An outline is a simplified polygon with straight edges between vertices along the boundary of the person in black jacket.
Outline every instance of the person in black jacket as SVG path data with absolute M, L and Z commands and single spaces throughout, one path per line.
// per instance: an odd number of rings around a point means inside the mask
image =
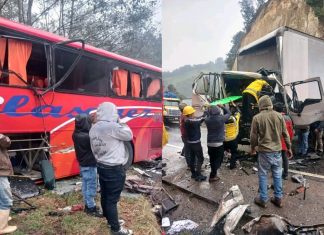
M 211 182 L 219 180 L 219 178 L 217 175 L 217 171 L 220 167 L 223 160 L 224 154 L 224 148 L 223 144 L 225 137 L 225 123 L 229 118 L 231 114 L 230 111 L 225 107 L 220 105 L 218 106 L 211 106 L 208 111 L 208 115 L 205 121 L 207 128 L 207 139 L 208 153 L 210 158 L 210 162 L 211 170 L 209 181 Z M 223 109 L 224 115 L 221 114 L 221 109 Z
M 184 124 L 185 130 L 187 134 L 187 142 L 190 153 L 190 169 L 192 174 L 191 178 L 195 179 L 197 181 L 202 181 L 206 180 L 206 176 L 202 175 L 201 173 L 201 169 L 204 159 L 203 152 L 200 139 L 201 135 L 200 126 L 204 119 L 204 117 L 197 118 L 193 117 L 195 110 L 194 108 L 190 106 L 186 106 L 183 111 L 183 115 L 185 115 Z
M 75 117 L 75 128 L 74 132 L 72 136 L 74 143 L 75 153 L 80 166 L 80 174 L 82 178 L 82 192 L 85 205 L 85 213 L 96 216 L 101 216 L 100 212 L 96 206 L 95 200 L 97 187 L 97 175 L 96 160 L 92 152 L 90 144 L 89 131 L 91 127 L 91 119 L 89 115 L 85 114 L 80 114 Z

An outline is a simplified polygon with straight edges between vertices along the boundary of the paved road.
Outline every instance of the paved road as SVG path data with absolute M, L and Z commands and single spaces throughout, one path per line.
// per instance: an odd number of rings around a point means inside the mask
M 241 169 L 230 170 L 223 165 L 220 171 L 220 181 L 215 183 L 204 182 L 200 183 L 196 182 L 190 178 L 190 173 L 186 168 L 185 159 L 177 152 L 181 151 L 182 145 L 180 136 L 180 132 L 177 126 L 167 127 L 169 134 L 169 144 L 163 148 L 163 161 L 167 164 L 166 171 L 166 175 L 163 179 L 187 190 L 191 191 L 195 194 L 206 198 L 217 203 L 225 192 L 233 185 L 238 184 L 244 197 L 246 203 L 251 204 L 252 216 L 259 216 L 263 214 L 277 214 L 287 218 L 294 224 L 310 225 L 324 223 L 324 181 L 317 180 L 309 178 L 308 180 L 310 187 L 307 191 L 306 200 L 303 200 L 303 195 L 299 194 L 294 196 L 288 196 L 288 193 L 295 189 L 299 185 L 294 183 L 290 180 L 284 182 L 284 190 L 285 194 L 284 201 L 284 208 L 275 208 L 270 202 L 267 209 L 262 209 L 254 205 L 253 198 L 257 195 L 258 187 L 258 180 L 257 175 L 250 169 L 257 163 L 249 161 L 242 161 L 240 165 L 244 165 L 250 175 L 245 174 Z M 205 170 L 204 174 L 208 175 L 210 170 L 208 166 L 205 166 L 209 162 L 207 153 L 206 140 L 206 128 L 202 126 L 202 143 L 205 155 L 205 160 L 204 164 Z M 203 209 L 198 211 L 198 217 L 193 213 L 188 212 L 188 216 L 193 215 L 193 220 L 199 218 L 206 223 L 206 221 L 210 221 L 210 213 L 205 213 Z M 178 195 L 176 190 L 172 192 L 175 197 Z M 269 196 L 272 196 L 273 191 L 269 189 Z M 268 183 L 272 183 L 270 177 Z M 185 211 L 180 213 L 186 213 Z

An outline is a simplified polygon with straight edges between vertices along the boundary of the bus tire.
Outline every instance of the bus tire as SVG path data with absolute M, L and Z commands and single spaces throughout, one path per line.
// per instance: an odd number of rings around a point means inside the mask
M 125 169 L 128 170 L 131 166 L 133 164 L 134 156 L 133 146 L 132 146 L 131 142 L 125 142 L 125 153 L 128 158 L 128 160 L 126 164 L 125 165 Z

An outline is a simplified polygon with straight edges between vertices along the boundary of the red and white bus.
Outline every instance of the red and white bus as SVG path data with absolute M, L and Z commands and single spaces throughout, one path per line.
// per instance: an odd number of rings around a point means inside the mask
M 162 90 L 161 69 L 151 65 L 84 44 L 82 40 L 68 40 L 59 36 L 0 18 L 0 132 L 9 136 L 13 142 L 9 150 L 15 171 L 35 177 L 40 175 L 39 160 L 48 159 L 52 162 L 56 179 L 79 174 L 79 167 L 75 157 L 72 138 L 72 133 L 74 129 L 74 117 L 80 113 L 93 113 L 101 102 L 108 101 L 117 105 L 121 121 L 127 123 L 131 128 L 134 134 L 133 141 L 127 145 L 130 162 L 136 162 L 160 157 L 162 153 Z

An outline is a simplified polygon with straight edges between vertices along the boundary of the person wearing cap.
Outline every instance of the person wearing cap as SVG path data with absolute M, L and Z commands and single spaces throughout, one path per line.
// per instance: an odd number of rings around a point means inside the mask
M 245 123 L 249 123 L 252 121 L 253 115 L 253 106 L 258 103 L 262 91 L 264 91 L 271 92 L 272 88 L 266 81 L 261 79 L 258 79 L 249 84 L 249 85 L 242 93 L 242 119 Z
M 205 121 L 207 129 L 207 140 L 208 154 L 210 158 L 210 162 L 211 170 L 209 180 L 209 182 L 217 181 L 220 179 L 217 175 L 217 171 L 220 167 L 223 160 L 224 154 L 224 148 L 223 144 L 225 137 L 225 122 L 229 119 L 230 115 L 230 111 L 226 107 L 222 105 L 211 105 L 208 110 L 208 115 Z M 223 115 L 222 113 L 223 110 Z
M 273 110 L 272 100 L 269 96 L 265 95 L 260 98 L 258 106 L 259 106 L 260 113 L 254 116 L 252 122 L 250 135 L 251 155 L 256 155 L 256 151 L 258 151 L 258 167 L 259 189 L 259 195 L 254 200 L 255 204 L 265 208 L 268 200 L 268 193 L 267 182 L 268 178 L 267 174 L 271 169 L 274 188 L 274 197 L 270 199 L 272 203 L 278 207 L 282 207 L 282 199 L 283 195 L 282 188 L 282 161 L 281 152 L 282 148 L 281 141 L 281 137 L 283 137 L 288 150 L 287 153 L 288 158 L 292 156 L 290 137 L 287 131 L 284 118 L 281 114 Z
M 205 181 L 207 177 L 201 174 L 201 168 L 204 160 L 202 147 L 200 137 L 201 139 L 201 132 L 200 128 L 201 124 L 204 120 L 204 117 L 196 118 L 195 119 L 194 114 L 196 111 L 193 107 L 189 106 L 185 106 L 183 110 L 183 115 L 185 116 L 184 121 L 184 125 L 187 136 L 187 142 L 190 153 L 190 162 L 191 178 L 195 179 L 197 181 Z
M 187 134 L 185 128 L 184 122 L 185 120 L 185 116 L 183 113 L 183 109 L 187 106 L 189 106 L 185 103 L 180 103 L 179 106 L 179 108 L 181 112 L 179 126 L 180 126 L 181 138 L 184 145 L 182 151 L 181 150 L 181 155 L 184 156 L 187 164 L 187 167 L 190 168 L 190 153 L 189 148 L 187 142 Z

